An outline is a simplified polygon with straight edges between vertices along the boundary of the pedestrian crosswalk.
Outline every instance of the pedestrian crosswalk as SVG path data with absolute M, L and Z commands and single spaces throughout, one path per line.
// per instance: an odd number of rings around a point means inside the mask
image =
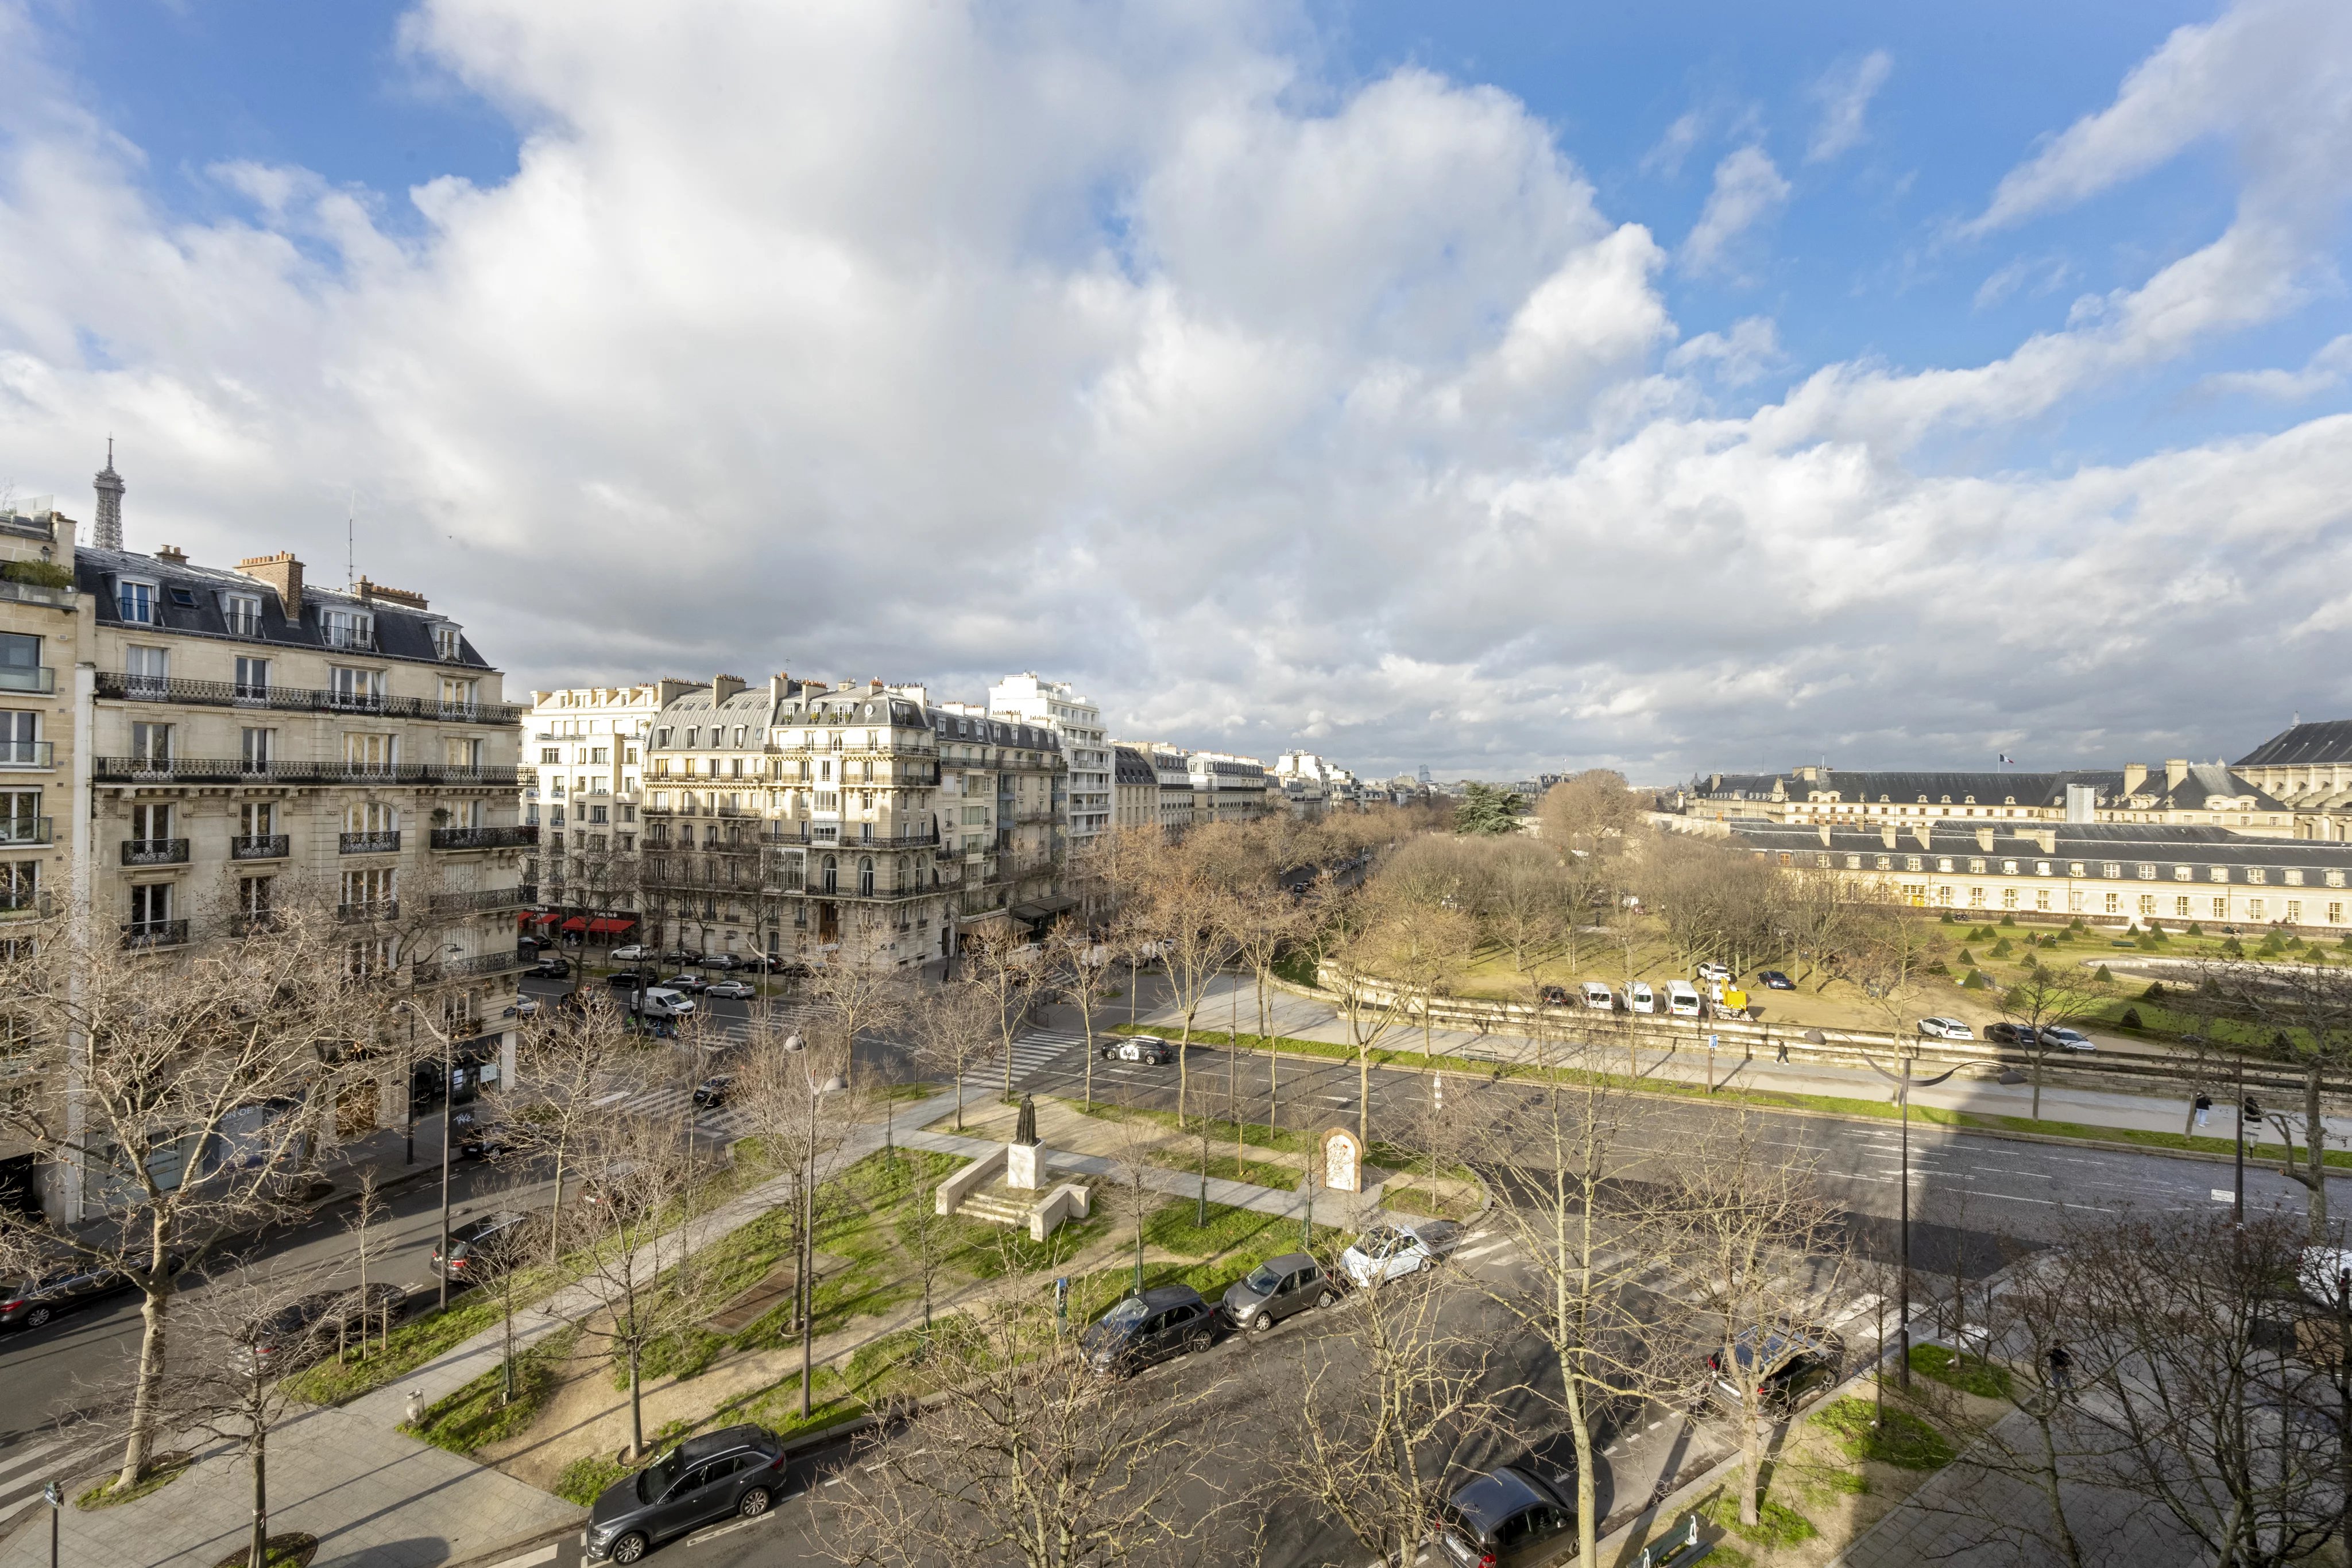
M 1011 1050 L 1012 1081 L 1016 1091 L 1029 1084 L 1038 1074 L 1053 1068 L 1083 1046 L 1083 1036 L 1076 1031 L 1035 1028 L 1015 1038 Z M 992 1055 L 990 1061 L 966 1073 L 965 1086 L 977 1089 L 993 1086 L 1001 1090 L 1005 1081 L 1005 1062 L 1002 1055 Z
M 698 1130 L 710 1136 L 739 1137 L 750 1130 L 737 1110 L 732 1106 L 701 1107 L 691 1104 L 692 1085 L 672 1082 L 631 1095 L 625 1091 L 614 1093 L 610 1102 L 615 1110 L 656 1119 L 691 1120 Z
M 97 1458 L 102 1446 L 77 1442 L 62 1437 L 27 1441 L 0 1450 L 0 1519 L 4 1519 L 23 1506 L 38 1499 L 46 1483 L 54 1479 L 69 1481 Z

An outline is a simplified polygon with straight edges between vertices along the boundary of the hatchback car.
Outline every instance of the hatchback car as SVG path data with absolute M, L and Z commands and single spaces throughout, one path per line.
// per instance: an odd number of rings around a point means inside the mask
M 691 1437 L 640 1471 L 615 1483 L 597 1498 L 582 1537 L 585 1561 L 635 1563 L 657 1543 L 725 1518 L 756 1518 L 765 1513 L 784 1484 L 785 1451 L 774 1434 L 756 1426 L 740 1426 Z
M 1223 1320 L 1236 1327 L 1261 1333 L 1281 1320 L 1311 1308 L 1333 1306 L 1339 1298 L 1340 1285 L 1315 1259 L 1306 1253 L 1292 1253 L 1266 1260 L 1227 1289 L 1218 1306 Z
M 758 995 L 757 987 L 749 981 L 737 979 L 726 979 L 709 983 L 705 988 L 704 994 L 712 998 L 733 999 L 752 999 Z
M 1501 1466 L 1460 1489 L 1440 1510 L 1435 1535 L 1444 1560 L 1465 1568 L 1515 1568 L 1548 1558 L 1549 1546 L 1576 1525 L 1574 1502 L 1528 1469 Z
M 1714 960 L 1698 964 L 1695 972 L 1695 977 L 1701 981 L 1727 982 L 1733 978 L 1733 971 L 1726 965 Z
M 131 1288 L 131 1280 L 118 1271 L 87 1263 L 62 1263 L 34 1277 L 20 1276 L 0 1281 L 0 1328 L 35 1329 L 45 1325 L 55 1317 L 102 1296 Z M 183 1265 L 177 1258 L 168 1260 L 175 1275 Z
M 1099 1375 L 1125 1376 L 1175 1355 L 1206 1351 L 1215 1339 L 1216 1313 L 1197 1291 L 1187 1285 L 1157 1286 L 1122 1300 L 1082 1333 L 1079 1344 L 1091 1368 Z
M 733 1079 L 730 1074 L 721 1074 L 707 1079 L 696 1086 L 691 1096 L 693 1103 L 699 1107 L 716 1107 L 725 1103 Z
M 1571 998 L 1566 988 L 1557 985 L 1546 985 L 1539 989 L 1539 999 L 1542 1005 L 1552 1007 L 1565 1007 L 1570 1005 Z
M 1616 1004 L 1615 993 L 1607 986 L 1597 982 L 1584 982 L 1580 988 L 1581 1002 L 1586 1008 L 1595 1010 L 1613 1010 Z
M 2023 1026 L 2003 1021 L 1997 1021 L 1985 1027 L 1984 1037 L 1986 1040 L 1996 1043 L 2018 1046 L 2026 1049 L 2034 1049 L 2038 1042 L 2037 1030 L 2032 1026 Z
M 309 1293 L 245 1324 L 231 1351 L 235 1370 L 242 1376 L 279 1375 L 306 1364 L 334 1345 L 339 1333 L 357 1333 L 381 1312 L 396 1312 L 406 1297 L 401 1286 L 381 1281 L 369 1285 L 363 1294 L 355 1289 Z
M 1792 990 L 1796 988 L 1795 982 L 1781 971 L 1767 969 L 1759 972 L 1758 977 L 1767 988 L 1777 990 Z
M 540 959 L 524 972 L 529 977 L 543 979 L 562 979 L 570 977 L 572 967 L 569 961 L 560 956 L 550 956 Z
M 2079 1031 L 2070 1028 L 2056 1026 L 2044 1027 L 2042 1032 L 2044 1042 L 2069 1051 L 2088 1051 L 2096 1050 L 2095 1042 Z
M 1916 1030 L 1919 1035 L 1930 1038 L 1968 1040 L 1974 1038 L 1972 1029 L 1963 1021 L 1945 1017 L 1928 1017 L 1917 1019 Z
M 1785 1327 L 1761 1332 L 1750 1327 L 1734 1339 L 1733 1360 L 1738 1375 L 1726 1371 L 1722 1351 L 1708 1355 L 1706 1365 L 1714 1388 L 1737 1404 L 1747 1405 L 1752 1392 L 1765 1409 L 1780 1412 L 1794 1410 L 1837 1385 L 1843 1351 L 1843 1341 L 1828 1330 L 1813 1327 Z
M 1170 1042 L 1151 1037 L 1125 1037 L 1105 1043 L 1099 1051 L 1103 1059 L 1163 1065 L 1174 1061 L 1175 1050 Z
M 699 966 L 704 960 L 704 956 L 699 953 L 679 947 L 671 949 L 661 955 L 661 962 L 673 966 Z
M 446 1249 L 436 1245 L 429 1255 L 428 1266 L 433 1273 L 458 1284 L 481 1276 L 486 1268 L 526 1243 L 534 1231 L 530 1223 L 532 1216 L 520 1211 L 502 1211 L 454 1228 L 450 1233 Z
M 688 973 L 681 973 L 658 982 L 661 988 L 693 994 L 699 994 L 708 990 L 710 982 L 701 976 Z
M 699 961 L 700 967 L 730 972 L 748 967 L 747 958 L 730 952 L 707 956 Z
M 614 962 L 629 964 L 657 961 L 659 956 L 657 949 L 643 945 L 633 944 L 613 948 L 608 955 Z
M 1356 1286 L 1366 1287 L 1409 1273 L 1431 1270 L 1460 1244 L 1460 1227 L 1447 1220 L 1420 1220 L 1408 1223 L 1383 1224 L 1368 1230 L 1346 1249 L 1340 1260 L 1341 1270 Z

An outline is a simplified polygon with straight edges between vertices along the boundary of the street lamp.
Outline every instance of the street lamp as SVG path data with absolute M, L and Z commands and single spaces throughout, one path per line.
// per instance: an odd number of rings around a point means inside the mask
M 448 1303 L 448 1259 L 454 1063 L 454 1032 L 436 1029 L 422 1013 L 413 999 L 404 999 L 399 1004 L 410 1016 L 412 1033 L 415 1023 L 422 1020 L 427 1032 L 442 1045 L 441 1087 L 443 1102 L 440 1187 L 440 1228 L 442 1265 L 438 1272 L 438 1306 L 445 1311 Z M 454 955 L 463 951 L 453 943 L 446 951 Z
M 1896 1096 L 1900 1109 L 1901 1153 L 1899 1254 L 1900 1296 L 1897 1315 L 1901 1355 L 1898 1366 L 1898 1382 L 1907 1391 L 1909 1386 L 1911 1260 L 1909 1178 L 1908 1103 L 1914 1082 L 1913 1069 L 1917 1048 L 1900 1049 L 1902 1071 L 1899 1079 L 1865 1054 L 1863 1060 L 1875 1071 L 1897 1085 Z M 2001 1067 L 1998 1061 L 1973 1060 L 1958 1063 L 1935 1077 L 1917 1081 L 1919 1087 L 1931 1087 L 1943 1082 L 1966 1067 Z

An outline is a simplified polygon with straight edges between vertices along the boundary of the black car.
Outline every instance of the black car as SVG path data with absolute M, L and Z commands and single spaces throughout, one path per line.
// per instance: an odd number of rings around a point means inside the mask
M 616 990 L 627 990 L 651 988 L 661 983 L 657 976 L 642 970 L 624 969 L 614 972 L 606 977 L 606 986 Z
M 1506 1464 L 1462 1487 L 1440 1510 L 1436 1537 L 1444 1560 L 1468 1568 L 1512 1568 L 1548 1557 L 1548 1548 L 1576 1524 L 1574 1502 L 1530 1470 Z
M 432 1272 L 458 1283 L 481 1276 L 484 1267 L 526 1245 L 537 1230 L 531 1225 L 532 1215 L 520 1211 L 503 1211 L 453 1228 L 446 1249 L 437 1245 L 429 1255 L 428 1265 Z
M 582 1540 L 587 1562 L 635 1563 L 656 1543 L 728 1517 L 755 1518 L 766 1512 L 784 1483 L 785 1453 L 777 1436 L 757 1426 L 740 1426 L 691 1437 L 637 1473 L 616 1483 L 596 1499 Z
M 541 958 L 524 972 L 530 977 L 546 979 L 562 979 L 571 977 L 573 969 L 570 961 L 559 956 L 547 956 Z
M 2034 1049 L 2039 1042 L 2038 1030 L 2032 1026 L 2016 1024 L 2005 1021 L 1997 1021 L 1984 1027 L 1984 1039 L 1990 1042 L 2015 1046 L 2024 1049 Z
M 1539 998 L 1542 1005 L 1549 1007 L 1566 1007 L 1571 1005 L 1571 998 L 1566 988 L 1557 985 L 1547 985 L 1540 988 Z
M 334 1346 L 340 1335 L 358 1333 L 382 1313 L 396 1312 L 405 1301 L 405 1291 L 396 1284 L 376 1281 L 362 1291 L 356 1289 L 314 1292 L 301 1297 L 245 1324 L 232 1352 L 243 1375 L 277 1375 L 296 1369 Z
M 1721 1351 L 1708 1355 L 1706 1366 L 1715 1388 L 1736 1402 L 1746 1405 L 1752 1392 L 1766 1409 L 1781 1413 L 1793 1410 L 1837 1385 L 1844 1346 L 1837 1335 L 1819 1327 L 1784 1327 L 1763 1331 L 1746 1329 L 1733 1342 L 1733 1359 L 1739 1375 L 1727 1375 Z
M 1758 977 L 1767 988 L 1778 990 L 1792 990 L 1796 988 L 1795 984 L 1785 973 L 1776 970 L 1759 971 Z
M 662 963 L 674 966 L 698 966 L 704 962 L 704 955 L 681 947 L 677 947 L 669 950 L 662 955 Z
M 1236 1327 L 1262 1332 L 1281 1320 L 1310 1308 L 1330 1306 L 1339 1299 L 1340 1285 L 1315 1259 L 1306 1253 L 1292 1253 L 1266 1260 L 1225 1291 L 1218 1308 L 1225 1321 Z
M 725 1103 L 732 1080 L 731 1074 L 720 1074 L 703 1081 L 695 1087 L 691 1096 L 693 1103 L 699 1107 L 718 1107 Z
M 1206 1350 L 1215 1341 L 1216 1313 L 1196 1291 L 1186 1285 L 1153 1287 L 1119 1301 L 1081 1334 L 1080 1345 L 1094 1371 L 1106 1375 L 1128 1375 L 1166 1358 Z
M 120 1271 L 89 1263 L 62 1263 L 35 1278 L 20 1276 L 0 1282 L 0 1328 L 37 1329 L 47 1323 L 52 1318 L 104 1295 L 130 1288 L 132 1282 Z M 176 1274 L 183 1265 L 178 1259 L 169 1260 L 170 1270 Z
M 493 1125 L 478 1131 L 457 1144 L 454 1152 L 459 1159 L 488 1161 L 500 1160 L 520 1150 L 523 1145 L 504 1127 Z

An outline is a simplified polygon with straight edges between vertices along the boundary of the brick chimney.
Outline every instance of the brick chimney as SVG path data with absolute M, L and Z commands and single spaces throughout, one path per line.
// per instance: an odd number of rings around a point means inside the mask
M 240 573 L 255 579 L 277 591 L 289 622 L 299 622 L 301 617 L 303 588 L 303 566 L 291 551 L 282 551 L 273 556 L 248 558 L 238 562 L 237 570 Z
M 2135 763 L 2126 763 L 2123 770 L 2123 783 L 2122 793 L 2126 799 L 2138 793 L 2148 774 L 2148 770 L 2145 765 Z
M 167 545 L 158 548 L 153 553 L 153 559 L 177 566 L 185 566 L 187 559 L 186 554 L 176 547 Z
M 712 699 L 714 707 L 744 690 L 747 685 L 741 678 L 729 674 L 722 674 L 716 676 L 712 684 Z

